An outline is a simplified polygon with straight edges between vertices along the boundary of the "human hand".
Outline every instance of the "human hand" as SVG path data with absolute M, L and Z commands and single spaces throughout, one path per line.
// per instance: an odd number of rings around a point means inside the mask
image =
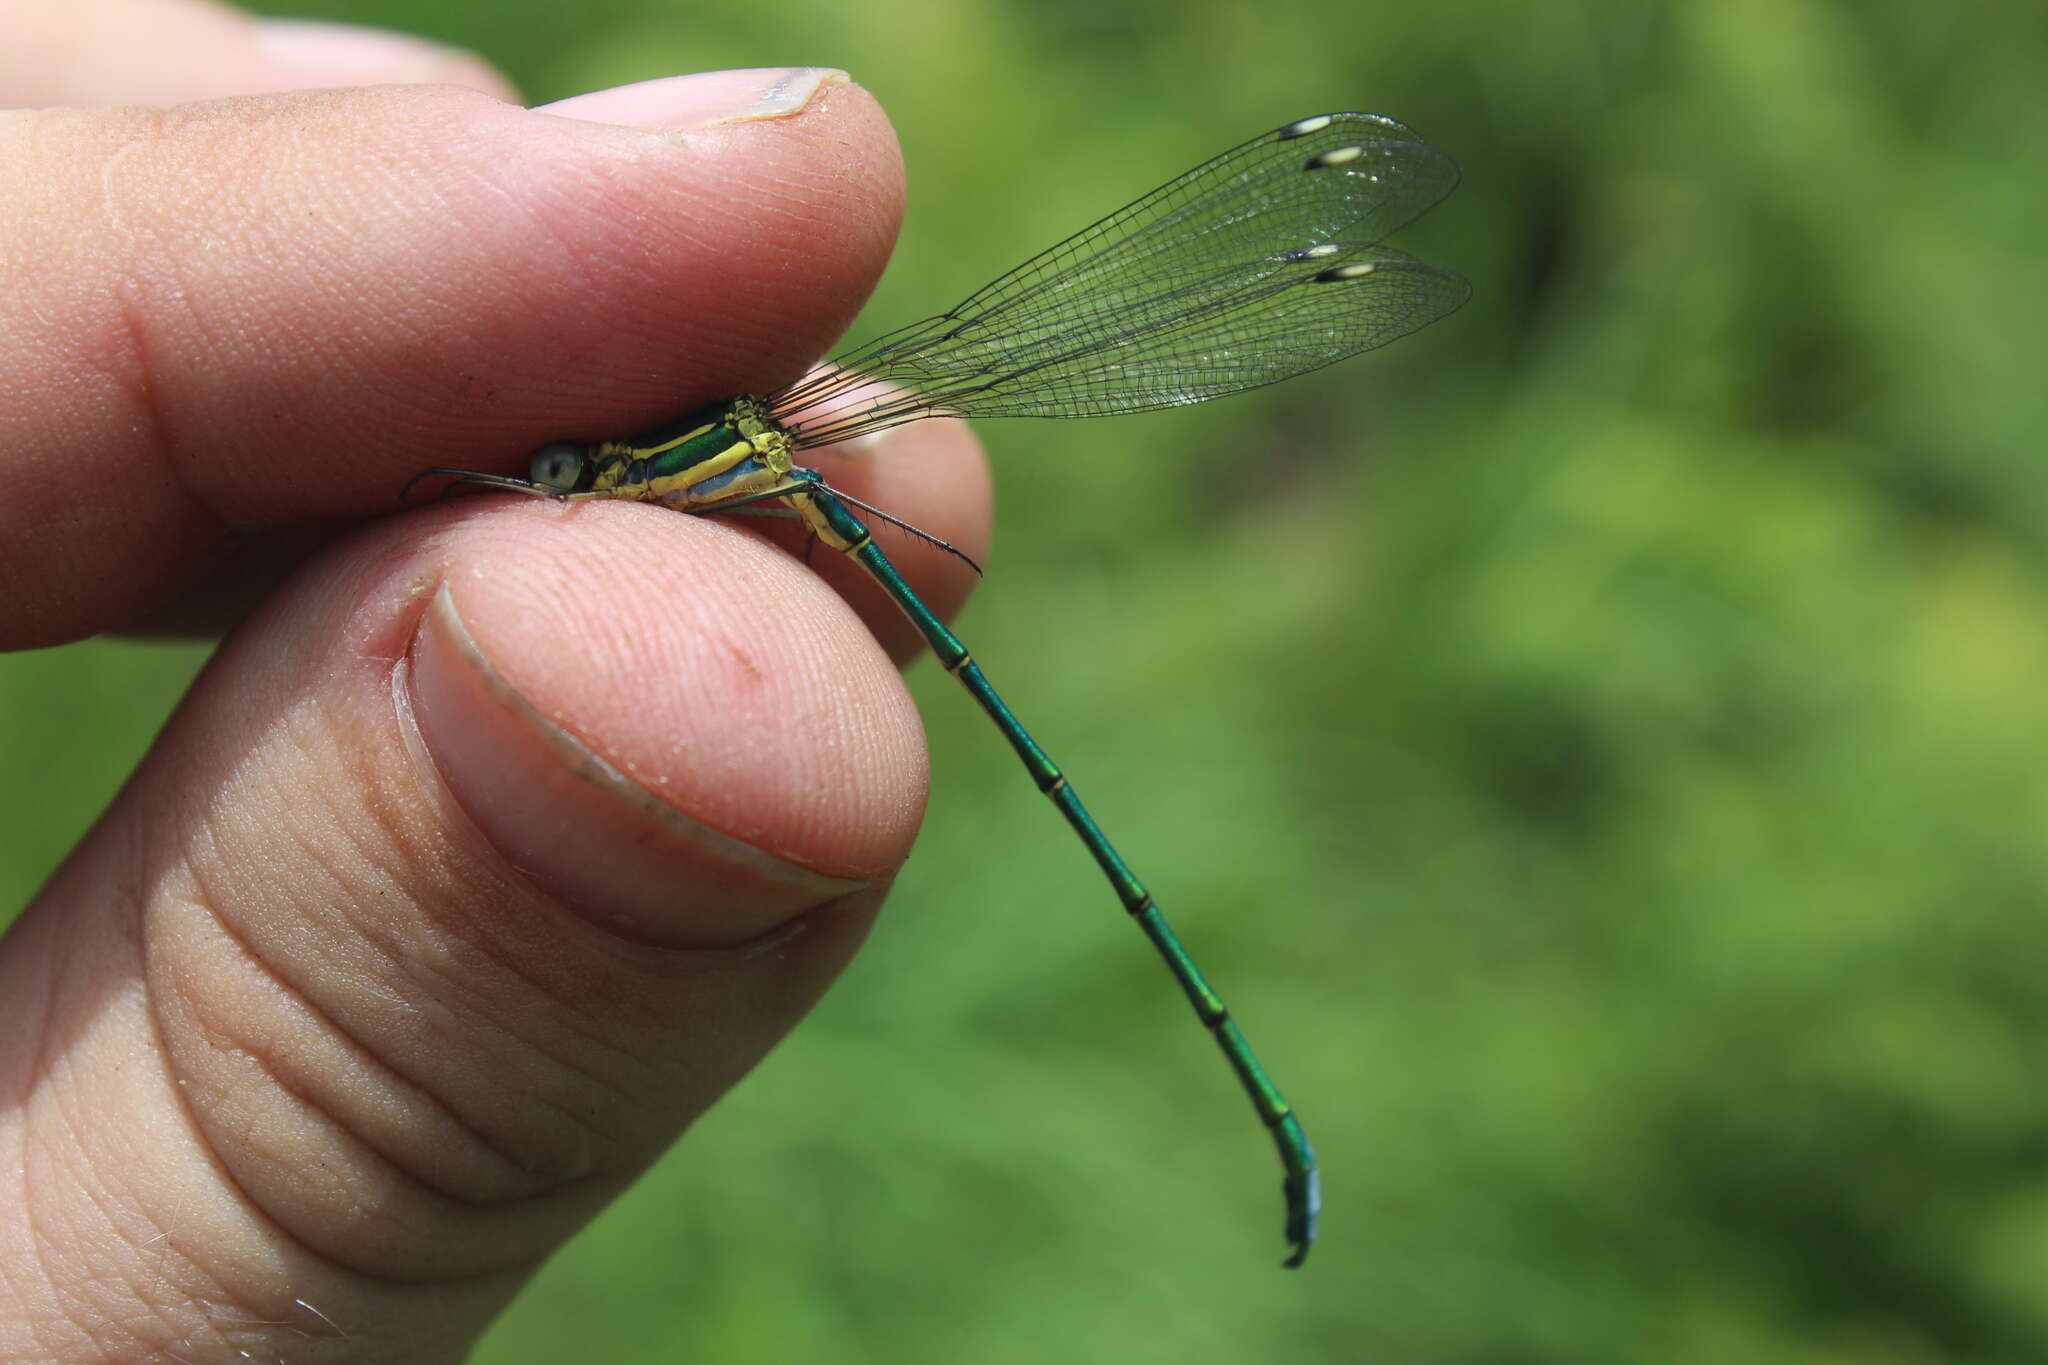
M 0 509 L 0 644 L 28 648 L 115 629 L 231 620 L 258 596 L 131 783 L 0 946 L 0 1038 L 7 1039 L 0 1161 L 19 1175 L 0 1217 L 0 1360 L 291 1359 L 457 1360 L 533 1269 L 756 1061 L 808 1007 L 856 947 L 919 822 L 925 769 L 915 715 L 871 629 L 904 654 L 910 638 L 878 596 L 839 595 L 752 530 L 642 506 L 469 498 L 382 520 L 408 476 L 430 463 L 508 469 L 545 439 L 625 431 L 703 400 L 783 383 L 832 342 L 880 271 L 896 226 L 901 170 L 881 111 L 837 73 L 748 72 L 649 82 L 530 112 L 446 85 L 329 90 L 160 109 L 39 110 L 2 115 L 0 454 L 11 475 Z M 118 8 L 149 17 L 150 67 L 206 84 L 119 86 L 146 64 L 104 53 L 68 78 L 51 34 L 0 59 L 0 99 L 148 100 L 380 78 L 369 51 L 385 41 L 395 74 L 495 85 L 473 60 L 388 39 L 338 40 L 324 69 L 312 33 L 282 66 L 226 12 L 164 2 Z M 835 484 L 978 550 L 988 508 L 972 440 L 951 423 L 890 432 L 886 458 L 820 459 Z M 952 561 L 905 547 L 903 566 L 942 611 L 969 586 Z

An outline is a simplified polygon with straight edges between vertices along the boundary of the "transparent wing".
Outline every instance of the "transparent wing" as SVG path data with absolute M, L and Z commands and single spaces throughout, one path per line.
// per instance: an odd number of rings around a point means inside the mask
M 1096 416 L 1192 403 L 1289 378 L 1385 343 L 1449 314 L 1470 295 L 1462 276 L 1395 251 L 1381 241 L 1441 200 L 1458 182 L 1456 165 L 1400 123 L 1376 114 L 1342 113 L 1305 119 L 1226 151 L 1000 277 L 949 311 L 876 338 L 768 400 L 802 446 L 825 444 L 928 416 Z

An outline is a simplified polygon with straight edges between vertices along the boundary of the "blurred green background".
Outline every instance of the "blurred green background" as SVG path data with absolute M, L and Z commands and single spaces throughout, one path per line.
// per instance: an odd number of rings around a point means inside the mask
M 927 664 L 914 671 L 937 759 L 928 827 L 869 950 L 813 1018 L 633 1194 L 551 1264 L 478 1354 L 486 1365 L 586 1361 L 1619 1363 L 1845 1365 L 2048 1360 L 2048 695 L 2048 390 L 2044 377 L 2048 9 L 2028 4 L 1443 0 L 1429 7 L 1047 0 L 958 4 L 390 2 L 292 10 L 412 28 L 486 53 L 540 99 L 695 68 L 808 62 L 849 67 L 892 111 L 912 178 L 906 234 L 861 334 L 926 313 L 1209 153 L 1308 112 L 1365 107 L 1407 120 L 1462 162 L 1466 183 L 1401 243 L 1472 278 L 1475 301 L 1419 337 L 1301 381 L 1193 411 L 1085 424 L 988 423 L 1005 533 L 961 630 L 1178 921 L 1310 1124 L 1327 1167 L 1326 1239 L 1302 1273 L 1281 1272 L 1277 1170 L 1223 1065 L 1088 863 L 973 706 Z M 25 899 L 121 780 L 203 655 L 193 648 L 97 643 L 5 661 L 0 743 L 13 783 L 6 888 Z M 1130 493 L 1079 497 L 1109 467 Z

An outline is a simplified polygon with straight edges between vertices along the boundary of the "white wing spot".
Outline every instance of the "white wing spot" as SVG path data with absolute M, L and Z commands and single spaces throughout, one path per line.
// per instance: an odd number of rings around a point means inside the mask
M 1333 121 L 1333 115 L 1322 115 L 1302 119 L 1279 130 L 1278 137 L 1284 140 L 1308 135 L 1328 127 Z
M 1343 165 L 1356 160 L 1364 154 L 1365 148 L 1357 145 L 1336 148 L 1318 154 L 1309 160 L 1307 169 L 1317 169 Z

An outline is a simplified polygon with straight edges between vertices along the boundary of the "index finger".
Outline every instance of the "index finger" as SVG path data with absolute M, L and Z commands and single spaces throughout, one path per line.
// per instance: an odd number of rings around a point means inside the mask
M 850 321 L 885 263 L 901 208 L 901 163 L 882 111 L 840 72 L 772 70 L 676 78 L 536 112 L 445 87 L 384 87 L 233 99 L 166 110 L 49 110 L 0 115 L 0 161 L 16 211 L 1 222 L 0 454 L 11 495 L 0 502 L 0 570 L 17 589 L 0 600 L 0 644 L 19 647 L 82 637 L 148 615 L 238 542 L 286 527 L 388 511 L 403 481 L 426 464 L 489 464 L 565 432 L 612 429 L 711 397 L 770 388 L 797 375 Z

